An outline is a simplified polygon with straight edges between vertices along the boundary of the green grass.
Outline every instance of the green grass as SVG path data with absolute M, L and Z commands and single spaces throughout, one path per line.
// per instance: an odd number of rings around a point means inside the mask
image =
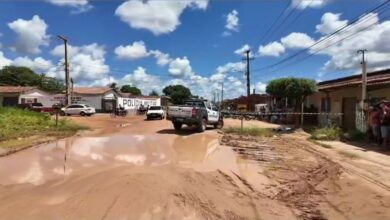
M 35 135 L 50 136 L 68 136 L 73 134 L 82 129 L 86 129 L 86 127 L 78 125 L 70 121 L 66 120 L 59 120 L 58 126 L 56 126 L 55 121 L 49 115 L 31 111 L 14 108 L 0 108 L 0 141 L 4 141 L 19 138 L 31 136 Z
M 323 140 L 327 141 L 340 140 L 340 139 L 342 135 L 342 130 L 338 127 L 333 126 L 331 127 L 320 128 L 314 129 L 315 130 L 311 133 L 311 137 L 310 138 L 314 140 Z
M 276 134 L 275 133 L 272 129 L 268 128 L 249 127 L 245 127 L 242 129 L 239 127 L 230 127 L 226 129 L 224 129 L 225 133 L 232 134 L 242 135 L 247 136 L 256 136 L 267 137 L 271 137 Z

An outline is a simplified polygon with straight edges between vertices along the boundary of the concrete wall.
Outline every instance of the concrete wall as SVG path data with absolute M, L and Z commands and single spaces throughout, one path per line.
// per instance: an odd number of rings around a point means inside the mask
M 130 98 L 118 97 L 117 106 L 118 108 L 119 106 L 119 105 L 123 107 L 127 110 L 133 110 L 138 109 L 141 104 L 145 107 L 150 106 L 160 106 L 161 104 L 161 98 L 154 98 L 156 99 L 148 98 L 137 97 L 135 98 Z

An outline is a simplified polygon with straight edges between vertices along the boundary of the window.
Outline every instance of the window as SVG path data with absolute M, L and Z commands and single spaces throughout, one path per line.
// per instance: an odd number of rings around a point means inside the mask
M 151 110 L 160 110 L 163 109 L 159 106 L 152 106 L 148 109 Z

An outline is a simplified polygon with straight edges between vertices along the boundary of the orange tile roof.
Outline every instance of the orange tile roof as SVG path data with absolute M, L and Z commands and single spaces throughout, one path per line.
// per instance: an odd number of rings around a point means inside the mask
M 38 87 L 28 86 L 0 86 L 0 93 L 22 93 L 36 88 Z
M 108 87 L 75 87 L 73 90 L 74 93 L 79 94 L 104 94 L 112 90 L 112 88 Z

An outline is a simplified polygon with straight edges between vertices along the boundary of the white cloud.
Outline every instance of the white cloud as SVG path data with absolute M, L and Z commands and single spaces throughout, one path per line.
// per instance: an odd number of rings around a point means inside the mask
M 226 64 L 218 67 L 217 66 L 216 73 L 225 74 L 229 73 L 230 72 L 241 72 L 245 70 L 246 66 L 243 62 L 238 62 L 232 63 L 230 62 Z
M 281 43 L 277 42 L 273 42 L 264 46 L 260 45 L 258 53 L 259 51 L 260 56 L 271 56 L 278 57 L 285 52 L 286 49 Z
M 340 20 L 340 18 L 341 14 L 336 14 L 328 12 L 323 15 L 321 19 L 321 24 L 316 25 L 316 31 L 320 33 L 326 35 L 330 34 L 347 25 L 349 21 L 345 20 Z
M 176 1 L 169 1 L 151 0 L 147 1 L 135 0 L 128 0 L 120 5 L 116 10 L 115 14 L 120 17 L 121 20 L 126 23 L 131 27 L 137 29 L 145 29 L 150 31 L 156 35 L 166 34 L 174 31 L 180 23 L 180 17 L 184 10 L 189 7 L 190 8 L 206 9 L 208 4 L 208 0 L 198 0 Z
M 145 68 L 141 67 L 139 67 L 133 71 L 133 73 L 125 75 L 122 79 L 118 80 L 121 85 L 128 84 L 135 86 L 141 89 L 143 94 L 147 94 L 154 90 L 160 91 L 162 89 L 161 84 L 162 86 L 160 79 L 157 75 L 149 74 L 147 73 Z
M 318 8 L 322 7 L 331 1 L 332 0 L 292 0 L 292 6 L 294 7 L 298 7 L 300 9 L 304 9 L 308 7 L 311 8 Z
M 250 50 L 250 46 L 247 44 L 244 45 L 240 48 L 234 51 L 234 53 L 240 55 L 244 56 L 246 51 Z
M 1 50 L 0 52 L 0 68 L 4 68 L 2 67 L 10 65 L 12 61 L 4 56 L 3 52 Z
M 173 60 L 170 57 L 170 55 L 162 52 L 158 50 L 151 50 L 149 53 L 153 55 L 157 60 L 157 64 L 161 66 L 164 66 L 170 63 Z
M 14 49 L 18 51 L 18 52 L 36 54 L 41 52 L 40 46 L 49 46 L 49 37 L 46 33 L 48 26 L 43 19 L 41 19 L 38 15 L 34 15 L 31 20 L 18 19 L 8 24 L 9 28 L 13 30 L 17 35 L 17 41 Z
M 92 84 L 94 80 L 100 80 L 108 77 L 108 74 L 110 70 L 109 66 L 105 62 L 105 49 L 103 45 L 99 45 L 96 43 L 92 43 L 92 44 L 80 46 L 81 47 L 68 45 L 70 49 L 69 58 L 69 65 L 70 73 L 71 77 L 75 80 L 77 84 L 82 84 L 87 85 Z M 61 64 L 57 66 L 52 68 L 48 71 L 48 75 L 57 77 L 63 80 L 64 76 L 63 65 L 64 60 L 62 58 Z M 63 53 L 60 52 L 63 51 L 63 46 L 57 46 L 50 52 L 54 55 L 61 57 L 63 57 Z
M 266 90 L 267 84 L 262 82 L 257 82 L 255 86 L 256 93 L 260 94 L 264 94 Z
M 45 72 L 54 67 L 51 61 L 49 60 L 45 60 L 45 59 L 41 57 L 37 57 L 33 59 L 31 59 L 28 57 L 17 57 L 16 59 L 12 61 L 12 65 L 19 66 L 29 67 L 30 68 L 37 73 L 47 73 Z
M 290 48 L 299 49 L 309 47 L 315 43 L 315 40 L 306 34 L 304 33 L 303 33 L 294 32 L 283 38 L 282 37 L 281 42 L 285 48 Z
M 72 7 L 74 9 L 70 12 L 76 14 L 86 12 L 92 9 L 93 7 L 94 6 L 90 5 L 88 0 L 46 0 L 46 1 L 55 5 L 60 6 Z
M 171 75 L 175 77 L 180 77 L 189 76 L 193 74 L 192 72 L 192 68 L 190 64 L 190 62 L 187 57 L 182 57 L 184 58 L 177 58 L 172 61 L 169 66 L 169 70 L 168 70 Z
M 115 48 L 114 52 L 117 56 L 118 58 L 123 59 L 133 60 L 143 58 L 149 56 L 149 54 L 143 41 L 139 41 L 135 42 L 131 45 L 124 46 L 120 45 L 119 47 Z
M 225 28 L 230 31 L 235 31 L 236 33 L 239 29 L 239 23 L 238 12 L 235 10 L 234 10 L 228 14 L 226 18 L 226 23 Z
M 367 55 L 368 67 L 371 70 L 375 70 L 390 67 L 390 62 L 387 57 L 390 57 L 390 46 L 388 46 L 388 37 L 390 33 L 390 21 L 385 21 L 380 23 L 378 15 L 372 13 L 361 17 L 359 21 L 350 27 L 341 32 L 330 39 L 312 49 L 312 53 L 324 48 L 326 48 L 318 52 L 319 54 L 328 56 L 331 58 L 325 64 L 323 71 L 355 70 L 360 69 L 360 61 L 361 57 L 357 53 L 357 49 L 368 49 Z

